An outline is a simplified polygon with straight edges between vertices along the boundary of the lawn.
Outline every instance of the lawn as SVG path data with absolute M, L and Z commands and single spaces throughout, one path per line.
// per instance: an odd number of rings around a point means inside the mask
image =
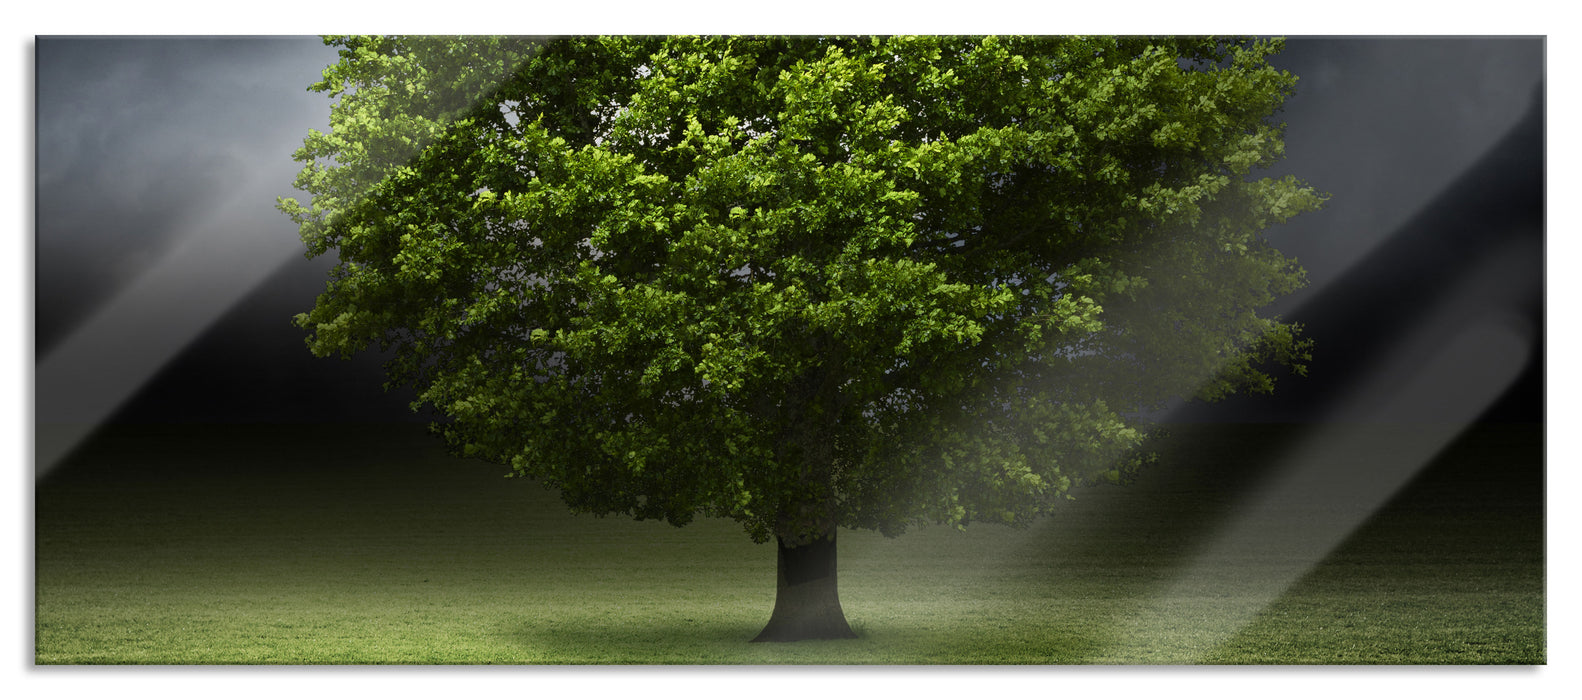
M 113 428 L 101 434 L 36 487 L 35 660 L 41 664 L 1544 664 L 1546 659 L 1542 427 L 1492 426 L 1472 430 L 1331 554 L 1272 596 L 1244 594 L 1234 585 L 1204 596 L 1175 599 L 1161 593 L 1207 535 L 1237 515 L 1238 496 L 1303 430 L 1289 426 L 1180 426 L 1161 445 L 1162 463 L 1133 484 L 1082 490 L 1067 509 L 1024 531 L 992 526 L 922 529 L 891 540 L 866 532 L 841 532 L 841 598 L 858 640 L 749 645 L 774 604 L 774 548 L 752 543 L 733 522 L 704 520 L 688 526 L 570 515 L 552 492 L 529 480 L 502 478 L 502 467 L 452 458 L 418 427 L 163 425 Z M 1373 429 L 1382 450 L 1405 428 Z

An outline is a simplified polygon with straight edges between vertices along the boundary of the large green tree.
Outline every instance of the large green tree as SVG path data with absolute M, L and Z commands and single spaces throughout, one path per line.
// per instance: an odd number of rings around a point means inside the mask
M 893 536 L 916 524 L 1025 523 L 1062 501 L 1075 483 L 1118 476 L 1144 435 L 1138 417 L 1174 398 L 1271 389 L 1274 365 L 1302 368 L 1307 341 L 1257 310 L 1302 284 L 1302 270 L 1263 240 L 1265 229 L 1321 201 L 1300 181 L 1253 174 L 1282 156 L 1282 125 L 1273 120 L 1296 79 L 1266 63 L 1281 42 L 1203 38 L 915 37 L 595 37 L 569 38 L 336 37 L 341 57 L 311 89 L 336 97 L 329 133 L 311 133 L 295 158 L 307 164 L 296 183 L 312 201 L 281 200 L 314 256 L 336 249 L 340 262 L 313 310 L 298 317 L 314 353 L 347 355 L 375 344 L 391 353 L 387 371 L 436 410 L 438 430 L 459 453 L 500 463 L 558 489 L 573 510 L 686 523 L 698 515 L 736 519 L 754 541 L 778 540 L 778 601 L 760 640 L 851 636 L 836 592 L 835 539 L 838 528 L 869 528 Z

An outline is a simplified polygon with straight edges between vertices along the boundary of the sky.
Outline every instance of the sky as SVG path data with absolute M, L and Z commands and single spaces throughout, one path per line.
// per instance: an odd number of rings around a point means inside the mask
M 296 195 L 290 183 L 299 166 L 289 158 L 310 128 L 326 128 L 330 99 L 305 89 L 336 56 L 316 38 L 40 38 L 37 43 L 36 399 L 39 424 L 164 420 L 414 420 L 407 393 L 384 393 L 376 359 L 322 360 L 308 354 L 290 317 L 311 307 L 331 261 L 304 259 L 292 222 L 273 208 L 274 197 Z M 1270 231 L 1270 239 L 1307 268 L 1311 285 L 1273 310 L 1300 321 L 1344 274 L 1423 215 L 1531 112 L 1543 78 L 1545 45 L 1541 39 L 1295 39 L 1274 62 L 1299 76 L 1298 89 L 1285 108 L 1287 156 L 1270 174 L 1295 173 L 1332 197 L 1327 207 Z M 1417 251 L 1465 245 L 1430 233 L 1417 236 Z M 1338 326 L 1319 340 L 1332 354 L 1352 344 Z M 1508 167 L 1541 169 L 1541 150 Z
M 222 226 L 210 227 L 198 235 L 231 238 L 289 238 L 290 226 L 272 207 L 270 192 L 288 194 L 296 168 L 289 154 L 310 128 L 327 128 L 327 100 L 304 89 L 336 55 L 314 36 L 283 39 L 40 39 L 37 45 L 37 170 L 39 233 L 37 238 L 39 306 L 37 341 L 41 357 L 103 301 L 135 280 L 181 239 L 205 213 L 221 208 L 235 192 L 244 192 L 257 202 L 235 202 Z
M 1295 174 L 1333 196 L 1325 212 L 1297 218 L 1270 233 L 1275 246 L 1301 260 L 1315 282 L 1281 306 L 1290 309 L 1309 299 L 1359 257 L 1393 233 L 1501 139 L 1528 111 L 1543 76 L 1544 42 L 1534 39 L 1413 38 L 1409 39 L 1295 39 L 1271 62 L 1299 76 L 1298 89 L 1285 108 L 1287 159 L 1271 170 L 1275 174 Z
M 1273 306 L 1272 311 L 1301 324 L 1317 344 L 1307 377 L 1283 381 L 1273 397 L 1239 399 L 1226 408 L 1194 409 L 1194 415 L 1248 420 L 1253 413 L 1265 420 L 1306 421 L 1326 419 L 1325 408 L 1345 399 L 1400 354 L 1409 362 L 1423 362 L 1462 329 L 1486 322 L 1521 336 L 1519 396 L 1502 402 L 1499 419 L 1539 420 L 1543 417 L 1544 179 L 1544 97 L 1533 62 L 1537 47 L 1514 41 L 1445 40 L 1296 42 L 1288 57 L 1299 75 L 1313 75 L 1289 106 L 1288 159 L 1279 168 L 1300 175 L 1332 196 L 1324 211 L 1299 217 L 1269 233 L 1272 243 L 1299 259 L 1311 277 L 1310 286 Z M 1424 403 L 1461 411 L 1456 394 Z M 1399 104 L 1355 98 L 1392 94 L 1412 102 Z M 1445 76 L 1472 76 L 1477 80 L 1460 87 Z M 1433 409 L 1414 412 L 1416 419 L 1435 420 Z M 1421 92 L 1399 94 L 1409 84 Z

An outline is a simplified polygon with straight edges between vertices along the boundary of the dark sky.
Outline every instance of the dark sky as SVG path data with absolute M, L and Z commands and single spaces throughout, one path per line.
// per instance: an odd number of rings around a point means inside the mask
M 263 181 L 256 206 L 239 207 L 242 218 L 231 218 L 201 235 L 292 237 L 292 226 L 270 208 L 274 195 L 288 195 L 296 168 L 289 154 L 310 128 L 326 128 L 328 100 L 304 89 L 336 55 L 315 37 L 282 39 L 179 39 L 40 38 L 36 46 L 37 85 L 38 351 L 42 358 L 98 305 L 149 269 L 202 215 L 223 205 L 228 195 Z
M 36 410 L 39 424 L 155 420 L 411 420 L 404 395 L 383 393 L 377 362 L 313 359 L 289 318 L 311 306 L 329 263 L 303 259 L 293 224 L 273 208 L 275 195 L 292 195 L 293 153 L 307 131 L 327 124 L 329 99 L 305 89 L 336 56 L 315 37 L 237 39 L 109 39 L 39 38 L 37 44 Z M 1542 39 L 1293 39 L 1275 63 L 1299 75 L 1298 94 L 1286 104 L 1287 160 L 1274 171 L 1296 173 L 1333 197 L 1327 207 L 1271 232 L 1271 239 L 1305 265 L 1313 284 L 1278 310 L 1291 319 L 1324 319 L 1319 360 L 1338 358 L 1316 386 L 1349 395 L 1361 377 L 1380 374 L 1369 359 L 1444 342 L 1452 330 L 1422 331 L 1438 301 L 1459 299 L 1455 279 L 1481 279 L 1473 265 L 1453 279 L 1400 262 L 1418 259 L 1481 260 L 1504 239 L 1542 236 L 1542 199 L 1522 195 L 1542 180 L 1542 120 L 1533 108 L 1543 80 L 1545 49 Z M 1269 416 L 1315 420 L 1313 406 L 1339 400 L 1309 391 L 1296 402 L 1239 404 L 1187 414 L 1195 418 Z M 1499 273 L 1541 290 L 1541 244 Z M 1541 337 L 1542 321 L 1525 297 L 1505 304 L 1538 328 L 1521 338 Z M 1412 297 L 1412 308 L 1395 308 L 1379 295 Z M 1512 139 L 1525 115 L 1535 137 Z M 1394 325 L 1353 321 L 1387 312 Z M 1467 191 L 1490 193 L 1469 210 Z M 1540 408 L 1528 397 L 1529 419 Z M 1499 189 L 1486 183 L 1527 183 Z

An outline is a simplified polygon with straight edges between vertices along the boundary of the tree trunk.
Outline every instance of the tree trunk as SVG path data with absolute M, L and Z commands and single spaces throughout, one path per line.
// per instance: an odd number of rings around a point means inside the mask
M 827 535 L 793 547 L 788 547 L 784 538 L 777 538 L 777 596 L 771 619 L 753 642 L 784 642 L 813 639 L 844 639 L 856 637 L 846 620 L 838 598 L 835 531 L 831 530 Z

